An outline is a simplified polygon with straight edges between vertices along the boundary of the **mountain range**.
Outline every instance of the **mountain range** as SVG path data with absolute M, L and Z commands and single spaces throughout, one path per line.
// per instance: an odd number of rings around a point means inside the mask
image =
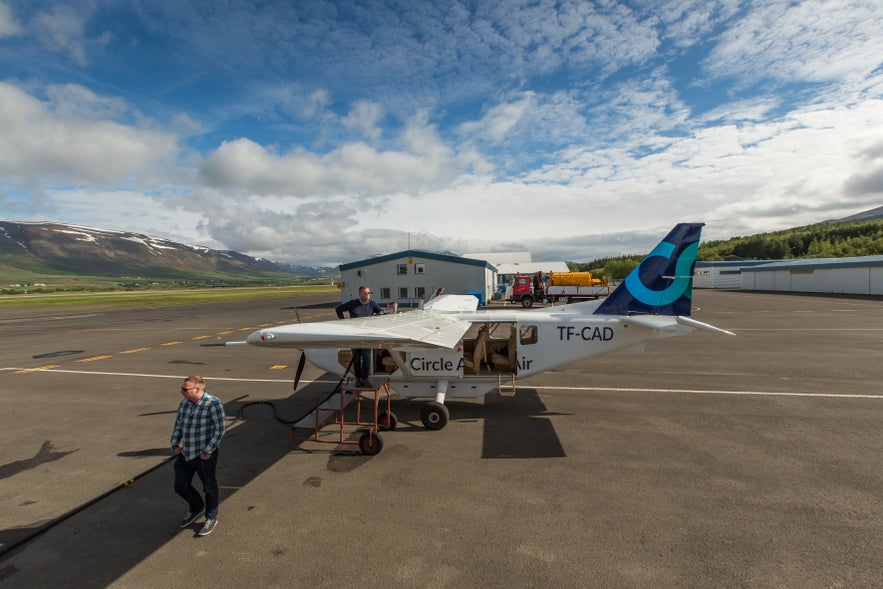
M 54 222 L 14 222 L 0 221 L 0 274 L 26 273 L 32 276 L 48 273 L 91 276 L 156 278 L 178 280 L 259 280 L 313 278 L 338 275 L 338 268 L 313 266 L 295 266 L 253 257 L 231 250 L 216 250 L 202 246 L 181 244 L 165 239 L 131 232 L 107 230 Z M 883 206 L 838 219 L 830 220 L 824 223 L 865 221 L 883 218 Z
M 202 246 L 181 244 L 166 239 L 130 232 L 116 231 L 52 222 L 12 222 L 0 221 L 0 271 L 10 271 L 14 269 L 97 276 L 119 276 L 204 279 L 218 276 L 261 277 L 288 275 L 292 280 L 296 277 L 318 277 L 337 274 L 337 268 L 291 265 L 278 263 L 232 251 L 216 250 Z

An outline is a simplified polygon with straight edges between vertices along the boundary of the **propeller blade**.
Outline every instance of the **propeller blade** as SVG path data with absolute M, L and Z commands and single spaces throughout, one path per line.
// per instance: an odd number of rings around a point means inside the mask
M 293 383 L 293 390 L 296 391 L 303 371 L 305 367 L 306 358 L 305 353 L 302 352 L 300 358 L 296 371 L 295 377 Z

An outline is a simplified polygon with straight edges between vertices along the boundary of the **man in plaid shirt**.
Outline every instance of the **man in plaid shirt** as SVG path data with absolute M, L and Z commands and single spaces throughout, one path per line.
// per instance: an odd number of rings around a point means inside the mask
M 204 510 L 206 517 L 204 525 L 198 534 L 204 537 L 212 532 L 217 523 L 219 492 L 216 477 L 219 444 L 225 431 L 224 410 L 222 403 L 219 399 L 205 392 L 205 380 L 200 376 L 190 376 L 184 380 L 181 390 L 183 398 L 179 404 L 170 443 L 173 454 L 177 456 L 174 463 L 174 491 L 188 502 L 189 510 L 180 524 L 181 528 L 188 527 Z M 198 474 L 202 483 L 205 501 L 192 484 L 194 474 Z

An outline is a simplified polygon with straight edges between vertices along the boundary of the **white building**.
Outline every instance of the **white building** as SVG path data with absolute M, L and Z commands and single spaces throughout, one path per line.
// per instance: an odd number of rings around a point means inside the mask
M 402 306 L 416 306 L 432 297 L 439 289 L 446 294 L 474 294 L 484 305 L 491 297 L 496 279 L 497 269 L 486 261 L 482 260 L 416 250 L 406 250 L 340 265 L 342 287 L 341 300 L 347 301 L 358 297 L 358 290 L 361 285 L 369 286 L 374 293 L 372 297 L 378 304 L 387 305 L 393 301 Z
M 843 258 L 804 259 L 773 262 L 749 268 L 742 268 L 742 289 L 749 290 L 819 293 L 832 293 L 874 295 L 883 295 L 883 255 Z
M 694 288 L 724 288 L 737 289 L 742 288 L 742 272 L 744 268 L 767 264 L 775 262 L 770 260 L 750 261 L 697 261 L 694 270 Z
M 486 260 L 497 269 L 497 292 L 502 293 L 515 275 L 519 274 L 531 276 L 541 271 L 545 274 L 570 272 L 569 268 L 565 262 L 533 262 L 530 252 L 493 252 L 489 253 L 476 253 L 464 254 L 464 257 Z

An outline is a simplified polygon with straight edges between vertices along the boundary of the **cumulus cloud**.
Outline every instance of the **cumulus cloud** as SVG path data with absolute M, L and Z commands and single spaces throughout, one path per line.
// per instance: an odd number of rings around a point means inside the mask
M 281 154 L 245 138 L 225 142 L 205 159 L 200 168 L 200 176 L 209 186 L 248 193 L 265 195 L 280 194 L 298 197 L 339 194 L 361 196 L 374 196 L 407 192 L 417 193 L 453 182 L 458 165 L 458 161 L 451 149 L 444 145 L 423 116 L 416 116 L 403 131 L 401 140 L 406 149 L 382 151 L 361 142 L 346 143 L 327 153 L 319 154 L 300 147 Z
M 16 185 L 41 186 L 51 183 L 73 184 L 86 183 L 109 184 L 129 181 L 145 174 L 159 164 L 177 156 L 176 138 L 173 134 L 112 120 L 129 113 L 117 99 L 101 98 L 85 88 L 69 85 L 47 87 L 47 99 L 42 100 L 11 84 L 0 82 L 0 175 Z

